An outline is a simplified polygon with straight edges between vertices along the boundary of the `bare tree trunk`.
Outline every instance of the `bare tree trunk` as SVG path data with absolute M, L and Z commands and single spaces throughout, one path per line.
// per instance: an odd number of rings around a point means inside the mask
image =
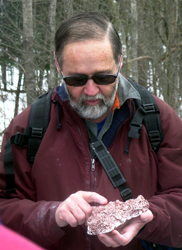
M 55 82 L 55 76 L 56 72 L 55 69 L 54 54 L 54 44 L 55 28 L 55 24 L 56 10 L 57 0 L 53 0 L 50 2 L 49 9 L 49 16 L 50 34 L 50 71 L 48 87 L 51 88 L 52 88 L 56 85 Z
M 65 13 L 64 11 L 65 15 L 65 19 L 66 19 L 72 16 L 73 12 L 73 0 L 64 0 L 64 5 Z
M 138 16 L 137 5 L 137 1 L 135 0 L 131 0 L 131 25 L 132 23 L 131 30 L 131 50 L 132 54 L 131 55 L 132 59 L 136 58 L 137 57 L 138 41 Z M 134 80 L 138 82 L 138 62 L 134 62 L 133 64 L 132 62 L 132 76 L 134 79 Z
M 15 105 L 14 118 L 18 113 L 19 103 L 20 89 L 22 78 L 23 73 L 20 67 L 19 70 L 19 76 L 17 88 L 16 94 Z
M 7 90 L 7 86 L 6 73 L 6 66 L 3 62 L 1 65 L 2 77 L 2 82 L 4 86 L 4 90 Z
M 29 106 L 36 97 L 37 96 L 35 86 L 34 58 L 33 43 L 33 23 L 32 4 L 32 0 L 22 0 L 23 12 L 23 36 L 24 50 L 23 57 L 25 72 L 24 78 L 25 90 L 27 94 L 27 103 Z
M 138 18 L 138 33 L 137 50 L 137 56 L 139 57 L 144 55 L 146 53 L 143 50 L 143 34 L 144 30 L 143 19 L 144 21 L 143 11 L 142 9 L 138 4 L 137 8 Z M 138 61 L 138 83 L 147 88 L 147 68 L 148 60 L 140 60 L 142 61 Z M 143 1 L 139 3 L 142 4 Z
M 1 62 L 2 60 L 1 64 L 1 68 L 2 82 L 4 86 L 1 86 L 2 89 L 3 87 L 6 92 L 7 88 L 7 83 L 6 70 L 7 66 L 6 68 L 6 55 L 3 49 L 2 48 L 1 55 L 1 60 L 2 58 Z

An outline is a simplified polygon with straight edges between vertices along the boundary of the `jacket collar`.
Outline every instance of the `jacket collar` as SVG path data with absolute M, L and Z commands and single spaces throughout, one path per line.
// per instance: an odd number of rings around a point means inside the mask
M 58 94 L 62 101 L 68 100 L 68 95 L 65 88 L 64 84 L 63 84 L 60 86 L 56 87 L 56 93 Z
M 119 73 L 119 79 L 118 92 L 119 104 L 120 108 L 126 100 L 131 99 L 137 99 L 141 100 L 140 94 L 139 93 L 127 79 L 123 74 Z

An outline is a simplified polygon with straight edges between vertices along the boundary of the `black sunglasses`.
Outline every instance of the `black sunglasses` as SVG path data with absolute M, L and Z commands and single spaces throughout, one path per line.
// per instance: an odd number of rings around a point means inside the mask
M 116 79 L 118 76 L 120 65 L 119 63 L 118 67 L 117 72 L 116 74 L 107 74 L 103 75 L 99 74 L 96 74 L 90 77 L 85 75 L 81 76 L 64 76 L 63 73 L 59 67 L 59 69 L 62 75 L 63 79 L 67 85 L 75 87 L 84 86 L 90 78 L 91 79 L 97 84 L 100 85 L 108 85 L 114 83 Z

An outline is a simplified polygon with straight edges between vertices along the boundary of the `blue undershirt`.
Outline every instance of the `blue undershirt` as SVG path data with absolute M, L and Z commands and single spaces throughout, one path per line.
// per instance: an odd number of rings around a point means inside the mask
M 98 123 L 96 123 L 97 125 L 97 136 L 98 136 L 105 122 L 106 118 L 104 120 Z

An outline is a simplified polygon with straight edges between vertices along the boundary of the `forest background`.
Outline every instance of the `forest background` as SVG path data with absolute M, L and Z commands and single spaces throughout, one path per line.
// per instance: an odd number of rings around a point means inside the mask
M 57 73 L 54 61 L 54 36 L 56 31 L 62 22 L 74 14 L 84 11 L 98 11 L 107 15 L 112 22 L 119 33 L 124 51 L 124 64 L 122 69 L 122 73 L 149 89 L 152 93 L 166 101 L 178 114 L 182 119 L 182 0 L 0 0 L 0 141 L 11 119 L 32 103 L 35 98 L 49 89 L 62 83 L 61 76 Z

